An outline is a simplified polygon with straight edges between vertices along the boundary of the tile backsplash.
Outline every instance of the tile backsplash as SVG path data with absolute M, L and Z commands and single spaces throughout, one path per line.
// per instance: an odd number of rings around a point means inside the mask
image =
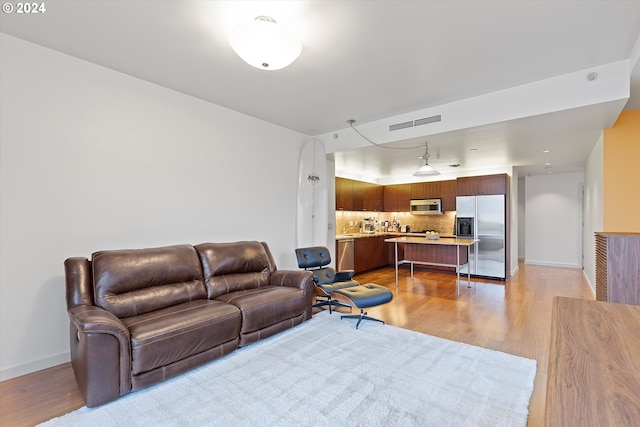
M 441 215 L 414 215 L 408 212 L 377 212 L 355 211 L 336 211 L 336 234 L 341 234 L 359 231 L 361 221 L 366 218 L 376 219 L 380 222 L 387 221 L 392 222 L 394 218 L 402 225 L 409 225 L 411 232 L 426 230 L 435 230 L 444 235 L 450 235 L 454 233 L 455 217 L 456 211 L 448 211 Z

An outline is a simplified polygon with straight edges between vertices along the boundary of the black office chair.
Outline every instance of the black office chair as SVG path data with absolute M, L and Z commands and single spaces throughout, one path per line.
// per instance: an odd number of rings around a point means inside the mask
M 314 246 L 316 247 L 299 248 L 295 250 L 299 267 L 312 272 L 314 276 L 315 290 L 315 296 L 325 299 L 313 305 L 313 307 L 317 307 L 328 306 L 331 314 L 333 306 L 353 308 L 349 305 L 341 302 L 332 298 L 331 295 L 336 290 L 359 286 L 358 282 L 352 279 L 354 272 L 353 270 L 347 270 L 338 272 L 332 267 L 328 266 L 331 261 L 330 253 L 328 248 L 323 246 Z

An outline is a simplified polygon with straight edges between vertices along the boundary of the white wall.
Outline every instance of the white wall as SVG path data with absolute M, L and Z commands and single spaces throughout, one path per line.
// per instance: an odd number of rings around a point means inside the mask
M 519 193 L 520 189 L 518 185 L 519 179 L 519 172 L 517 167 L 513 167 L 510 176 L 510 184 L 509 213 L 510 218 L 509 221 L 510 226 L 509 233 L 510 242 L 509 243 L 510 275 L 513 276 L 519 271 L 518 259 L 519 237 L 520 239 L 519 229 L 521 228 L 520 219 L 518 212 Z
M 68 361 L 68 320 L 66 312 L 63 261 L 70 256 L 89 256 L 95 250 L 116 248 L 138 248 L 162 245 L 214 241 L 267 240 L 280 269 L 298 269 L 294 256 L 297 166 L 301 144 L 309 137 L 141 80 L 2 34 L 0 38 L 0 94 L 1 209 L 0 214 L 0 380 Z
M 517 214 L 519 227 L 518 228 L 518 259 L 525 260 L 525 244 L 526 240 L 525 227 L 526 220 L 525 211 L 525 202 L 526 198 L 525 189 L 525 177 L 519 177 L 517 184 L 519 190 L 518 193 L 518 208 Z
M 585 169 L 585 186 L 584 203 L 585 207 L 583 244 L 584 250 L 584 273 L 595 296 L 595 243 L 594 232 L 603 231 L 603 205 L 604 201 L 603 190 L 603 138 L 602 134 L 600 138 L 590 154 Z
M 551 266 L 564 267 L 582 268 L 582 190 L 585 174 L 581 173 L 553 174 L 525 177 L 525 232 L 526 236 L 525 247 L 526 258 L 525 263 Z

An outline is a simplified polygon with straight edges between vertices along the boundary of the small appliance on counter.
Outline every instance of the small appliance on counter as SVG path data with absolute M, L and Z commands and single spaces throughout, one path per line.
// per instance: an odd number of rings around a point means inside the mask
M 376 232 L 375 220 L 370 218 L 365 218 L 361 223 L 361 228 L 360 233 L 372 234 Z

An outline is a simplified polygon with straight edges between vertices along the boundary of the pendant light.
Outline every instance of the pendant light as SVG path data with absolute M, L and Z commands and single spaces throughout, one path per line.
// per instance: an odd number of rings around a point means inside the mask
M 431 166 L 430 166 L 428 162 L 429 156 L 428 149 L 428 145 L 429 144 L 425 143 L 425 151 L 424 155 L 420 156 L 424 161 L 424 165 L 419 168 L 412 176 L 433 176 L 441 174 Z
M 297 59 L 301 52 L 301 42 L 296 36 L 269 16 L 258 16 L 253 21 L 240 25 L 229 34 L 229 41 L 232 47 L 239 57 L 252 66 L 262 70 L 276 70 L 284 68 Z

